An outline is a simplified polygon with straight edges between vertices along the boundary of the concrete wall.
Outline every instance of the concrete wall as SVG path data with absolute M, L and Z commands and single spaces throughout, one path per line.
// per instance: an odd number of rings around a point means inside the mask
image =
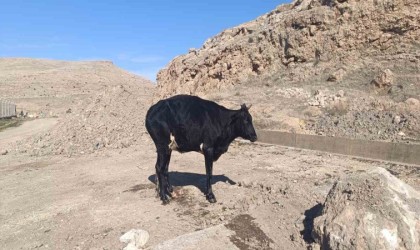
M 341 154 L 367 158 L 406 163 L 420 165 L 420 144 L 397 143 L 377 141 L 372 141 L 335 137 L 330 137 L 314 135 L 310 135 L 273 131 L 259 130 L 261 131 L 257 131 L 259 142 L 282 145 L 291 147 L 315 150 Z
M 16 105 L 8 101 L 0 100 L 0 118 L 7 118 L 14 117 L 17 115 L 16 110 Z

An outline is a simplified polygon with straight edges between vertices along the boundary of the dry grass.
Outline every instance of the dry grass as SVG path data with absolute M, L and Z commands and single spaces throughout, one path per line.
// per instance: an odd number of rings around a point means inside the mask
M 19 119 L 0 119 L 0 132 L 6 129 L 7 128 L 12 127 L 16 127 L 22 124 L 23 122 L 23 120 Z

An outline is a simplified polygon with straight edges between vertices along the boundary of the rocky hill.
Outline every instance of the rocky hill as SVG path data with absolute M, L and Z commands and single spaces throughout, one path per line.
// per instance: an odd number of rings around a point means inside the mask
M 144 124 L 145 113 L 150 105 L 155 88 L 151 81 L 118 68 L 111 62 L 75 62 L 35 59 L 24 59 L 20 58 L 12 59 L 5 58 L 0 60 L 0 98 L 10 100 L 17 103 L 18 109 L 29 113 L 29 115 L 42 118 L 51 116 L 60 118 L 56 126 L 49 131 L 16 143 L 9 146 L 8 152 L 27 153 L 34 155 L 63 154 L 69 156 L 91 153 L 104 148 L 124 148 L 138 143 L 145 131 Z
M 406 138 L 419 138 L 420 52 L 420 3 L 416 0 L 370 0 L 366 1 L 346 0 L 296 0 L 292 3 L 279 6 L 275 10 L 252 21 L 224 31 L 216 36 L 207 40 L 200 49 L 190 49 L 189 53 L 175 58 L 157 76 L 158 86 L 157 99 L 180 93 L 195 94 L 223 102 L 232 108 L 245 101 L 254 103 L 257 127 L 264 128 L 371 139 L 390 140 Z
M 95 95 L 100 91 L 107 87 L 116 86 L 120 84 L 133 84 L 142 86 L 148 88 L 152 88 L 151 82 L 139 76 L 132 74 L 117 67 L 110 61 L 83 61 L 77 62 L 40 59 L 18 58 L 0 58 L 0 99 L 6 99 L 17 103 L 19 112 L 21 110 L 35 116 L 59 116 L 63 114 L 74 105 L 90 97 Z
M 206 41 L 201 49 L 191 49 L 188 54 L 177 57 L 164 69 L 159 72 L 158 77 L 159 92 L 162 97 L 176 93 L 199 93 L 241 83 L 247 80 L 250 76 L 281 73 L 283 78 L 295 81 L 300 81 L 321 73 L 326 70 L 332 73 L 344 67 L 341 79 L 347 71 L 358 68 L 368 56 L 394 56 L 398 54 L 397 58 L 406 59 L 418 62 L 419 58 L 420 23 L 419 19 L 420 7 L 417 0 L 391 1 L 387 0 L 367 1 L 343 0 L 296 0 L 292 4 L 282 5 L 273 11 L 255 20 L 224 31 L 220 34 Z

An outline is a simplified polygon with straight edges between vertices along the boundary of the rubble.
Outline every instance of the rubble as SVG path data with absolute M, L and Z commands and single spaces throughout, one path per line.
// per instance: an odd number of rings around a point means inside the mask
M 16 146 L 20 151 L 35 155 L 61 154 L 67 156 L 73 156 L 92 153 L 106 148 L 115 149 L 120 149 L 140 144 L 145 138 L 144 120 L 146 112 L 151 104 L 151 97 L 150 93 L 152 89 L 145 86 L 140 87 L 135 85 L 125 84 L 106 88 L 105 90 L 75 108 L 50 131 L 45 133 L 21 142 Z

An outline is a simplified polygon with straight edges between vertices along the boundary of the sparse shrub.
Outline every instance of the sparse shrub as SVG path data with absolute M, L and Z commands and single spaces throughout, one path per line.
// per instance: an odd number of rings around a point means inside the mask
M 330 104 L 327 109 L 327 112 L 332 116 L 341 116 L 346 114 L 349 110 L 349 105 L 348 100 L 343 98 L 330 103 Z

